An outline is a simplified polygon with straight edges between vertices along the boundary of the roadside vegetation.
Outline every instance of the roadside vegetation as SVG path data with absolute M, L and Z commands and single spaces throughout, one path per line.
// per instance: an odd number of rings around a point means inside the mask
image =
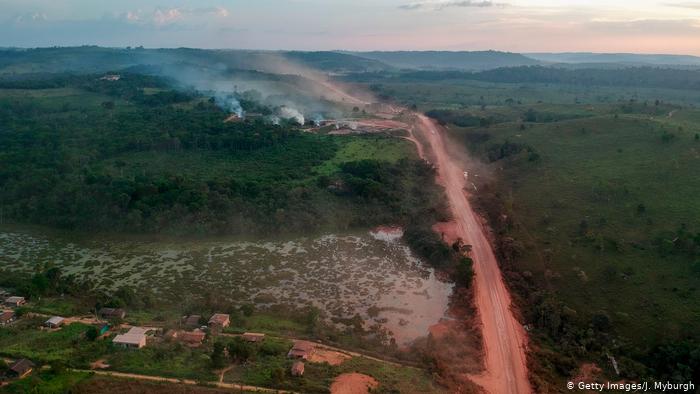
M 469 164 L 470 180 L 478 187 L 477 202 L 495 232 L 499 261 L 534 344 L 530 362 L 536 391 L 560 390 L 564 383 L 579 374 L 582 363 L 595 362 L 609 379 L 639 379 L 653 377 L 678 381 L 697 381 L 700 315 L 697 235 L 700 231 L 697 176 L 700 127 L 699 95 L 684 87 L 651 89 L 621 81 L 610 81 L 603 84 L 625 86 L 614 90 L 606 86 L 578 86 L 551 81 L 550 85 L 538 84 L 524 73 L 515 73 L 508 84 L 461 80 L 448 86 L 444 79 L 436 77 L 434 82 L 409 82 L 417 76 L 410 75 L 373 83 L 376 90 L 405 104 L 419 108 L 448 128 L 454 142 L 463 145 L 480 164 Z M 588 73 L 586 78 L 604 78 L 599 74 Z

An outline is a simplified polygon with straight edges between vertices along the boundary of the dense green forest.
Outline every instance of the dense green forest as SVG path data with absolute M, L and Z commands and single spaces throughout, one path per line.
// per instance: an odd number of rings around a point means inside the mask
M 431 168 L 408 155 L 385 160 L 381 157 L 353 163 L 353 157 L 345 157 L 344 162 L 333 159 L 349 145 L 363 139 L 371 139 L 374 144 L 396 145 L 395 139 L 387 136 L 350 137 L 316 135 L 304 132 L 287 123 L 275 125 L 258 120 L 224 123 L 226 115 L 211 98 L 169 89 L 169 80 L 136 74 L 123 74 L 119 81 L 101 80 L 98 75 L 60 75 L 53 78 L 7 80 L 0 83 L 0 201 L 4 221 L 40 224 L 85 231 L 163 232 L 197 234 L 265 234 L 349 228 L 384 223 L 406 223 L 421 210 L 435 210 L 435 195 L 420 193 L 433 184 Z M 257 105 L 243 101 L 244 106 Z
M 376 72 L 360 73 L 348 75 L 344 79 L 351 82 L 433 82 L 449 80 L 465 80 L 500 83 L 535 83 L 583 86 L 609 86 L 663 88 L 670 89 L 693 90 L 700 88 L 700 70 L 686 70 L 646 67 L 632 67 L 616 69 L 603 69 L 591 68 L 571 69 L 552 67 L 532 66 L 498 68 L 477 72 L 453 71 L 407 71 L 398 73 Z

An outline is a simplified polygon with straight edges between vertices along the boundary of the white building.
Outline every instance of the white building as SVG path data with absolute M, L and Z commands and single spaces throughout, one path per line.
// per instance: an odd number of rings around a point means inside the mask
M 119 346 L 126 348 L 131 348 L 138 349 L 142 348 L 146 346 L 146 334 L 149 330 L 144 328 L 138 327 L 132 327 L 127 333 L 118 335 L 113 339 L 113 343 Z
M 45 326 L 51 328 L 57 328 L 63 325 L 65 320 L 64 318 L 57 316 L 53 316 L 55 317 L 52 317 L 44 323 Z

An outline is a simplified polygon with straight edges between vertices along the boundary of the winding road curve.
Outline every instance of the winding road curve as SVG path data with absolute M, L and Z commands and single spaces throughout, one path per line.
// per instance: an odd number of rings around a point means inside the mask
M 485 356 L 485 373 L 468 377 L 491 394 L 526 394 L 532 392 L 528 377 L 526 353 L 527 339 L 524 329 L 511 312 L 511 299 L 502 277 L 497 261 L 483 228 L 469 202 L 465 190 L 464 170 L 447 152 L 441 129 L 433 121 L 421 114 L 417 114 L 416 130 L 420 132 L 429 146 L 419 150 L 423 153 L 428 147 L 434 154 L 440 180 L 445 189 L 457 227 L 458 235 L 468 244 L 472 245 L 472 256 L 474 260 L 476 303 L 482 323 L 483 344 Z

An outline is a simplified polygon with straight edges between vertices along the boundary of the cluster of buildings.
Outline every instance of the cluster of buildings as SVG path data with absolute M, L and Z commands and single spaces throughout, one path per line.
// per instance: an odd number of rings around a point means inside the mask
M 305 368 L 304 361 L 307 361 L 314 354 L 315 350 L 315 344 L 311 342 L 299 340 L 294 342 L 293 346 L 287 354 L 288 358 L 296 359 L 291 368 L 291 375 L 296 377 L 303 376 Z
M 231 324 L 230 315 L 221 313 L 215 313 L 208 320 L 199 315 L 184 316 L 181 320 L 179 329 L 168 331 L 164 336 L 166 340 L 178 342 L 190 347 L 197 347 L 202 345 L 208 335 L 218 335 Z M 148 338 L 161 329 L 133 326 L 126 333 L 117 334 L 112 340 L 114 345 L 127 349 L 139 349 L 145 347 L 150 342 Z M 295 360 L 291 368 L 291 376 L 302 376 L 304 372 L 304 361 L 308 360 L 314 352 L 315 348 L 313 342 L 303 341 L 296 341 L 288 353 L 288 357 Z M 21 378 L 30 374 L 35 367 L 31 360 L 21 359 L 13 363 L 5 374 L 7 378 Z M 102 320 L 112 321 L 125 319 L 126 311 L 121 308 L 101 308 L 97 313 Z M 48 329 L 59 329 L 66 323 L 66 319 L 59 316 L 52 316 L 42 324 Z M 244 340 L 251 343 L 260 343 L 264 341 L 266 335 L 261 333 L 246 332 L 239 336 Z M 3 306 L 16 308 L 27 303 L 23 297 L 11 296 L 4 299 Z M 16 320 L 16 312 L 11 310 L 0 311 L 0 325 L 8 324 Z M 111 325 L 104 323 L 98 326 L 99 335 L 103 337 L 109 330 Z
M 0 289 L 0 299 L 4 300 L 1 305 L 5 308 L 14 308 L 7 310 L 0 310 L 0 326 L 7 325 L 17 320 L 17 315 L 14 309 L 18 308 L 26 304 L 26 299 L 23 297 L 10 295 L 4 290 Z M 4 378 L 22 378 L 30 374 L 33 370 L 35 366 L 30 360 L 24 359 L 20 359 L 11 363 L 6 371 L 0 376 L 0 380 Z
M 26 304 L 26 300 L 24 297 L 14 296 L 8 296 L 5 291 L 0 291 L 0 296 L 4 299 L 2 304 L 4 308 L 14 308 L 12 309 L 6 309 L 0 310 L 0 326 L 7 325 L 17 320 L 17 314 L 13 309 L 18 308 Z
M 208 332 L 213 335 L 220 333 L 225 328 L 230 326 L 230 316 L 227 314 L 216 313 L 209 318 L 205 325 L 201 325 L 204 320 L 201 315 L 192 315 L 186 316 L 181 319 L 181 329 L 173 330 L 168 331 L 164 336 L 166 340 L 179 342 L 190 347 L 197 347 L 201 345 L 206 338 Z M 139 349 L 147 346 L 148 337 L 152 331 L 156 331 L 156 329 L 139 327 L 131 327 L 128 332 L 114 336 L 113 343 L 124 348 L 135 349 Z M 125 318 L 125 311 L 119 309 L 103 308 L 99 314 L 104 318 Z M 264 334 L 259 334 L 247 333 L 253 343 L 261 338 L 264 338 Z

